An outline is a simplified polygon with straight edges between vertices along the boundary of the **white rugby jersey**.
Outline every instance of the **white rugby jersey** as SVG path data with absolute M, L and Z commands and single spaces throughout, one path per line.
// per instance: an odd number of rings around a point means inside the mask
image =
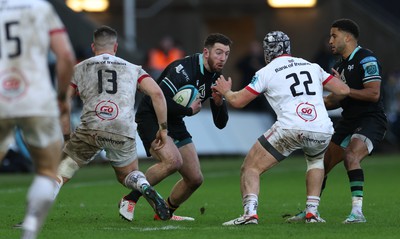
M 286 129 L 295 129 L 326 133 L 333 133 L 333 126 L 323 102 L 323 85 L 327 83 L 333 76 L 324 71 L 318 64 L 311 63 L 303 59 L 294 57 L 288 55 L 284 55 L 274 59 L 267 65 L 255 73 L 251 83 L 245 88 L 256 95 L 263 93 L 277 115 L 277 124 Z
M 89 129 L 105 131 L 134 138 L 136 133 L 136 128 L 134 107 L 137 88 L 137 84 L 144 78 L 149 77 L 148 73 L 143 70 L 141 66 L 135 65 L 121 58 L 108 54 L 95 56 L 81 62 L 75 66 L 74 75 L 71 83 L 77 90 L 83 102 L 83 106 L 80 125 L 78 127 L 82 129 Z
M 48 56 L 50 41 L 50 35 L 65 31 L 64 26 L 53 8 L 48 2 L 40 0 L 0 0 L 0 118 L 22 117 L 29 116 L 58 116 L 59 112 L 56 97 L 56 92 L 52 86 L 51 79 L 48 67 Z

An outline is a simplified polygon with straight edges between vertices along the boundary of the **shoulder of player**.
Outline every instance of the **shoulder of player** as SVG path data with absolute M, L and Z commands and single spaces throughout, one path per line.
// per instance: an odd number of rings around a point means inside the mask
M 199 53 L 194 54 L 190 55 L 189 55 L 177 60 L 170 64 L 178 65 L 180 64 L 185 68 L 187 68 L 192 67 L 199 64 L 200 60 L 201 57 Z
M 23 10 L 27 10 L 35 13 L 40 12 L 41 14 L 46 13 L 50 11 L 55 11 L 53 7 L 49 2 L 42 0 L 25 0 L 21 1 L 9 1 L 4 4 L 9 7 L 13 9 Z
M 183 58 L 177 60 L 169 64 L 165 70 L 164 71 L 169 75 L 177 75 L 175 76 L 182 75 L 181 72 L 186 72 L 183 74 L 188 75 L 185 77 L 191 77 L 192 73 L 198 70 L 200 70 L 198 66 L 200 61 L 196 59 L 199 57 L 195 54 L 193 55 L 187 56 Z
M 375 55 L 372 50 L 365 48 L 360 48 L 360 50 L 356 53 L 357 61 L 361 62 L 359 63 L 361 64 L 365 64 L 363 63 L 374 61 L 378 61 L 377 57 Z
M 33 0 L 35 1 L 29 0 L 25 0 L 27 1 L 19 2 L 22 6 L 22 4 L 26 6 L 27 4 L 31 5 L 32 8 L 34 8 L 33 11 L 38 12 L 40 12 L 42 15 L 44 12 L 48 12 L 53 11 L 54 13 L 56 12 L 52 4 L 47 1 L 39 0 Z M 15 3 L 18 4 L 18 2 Z

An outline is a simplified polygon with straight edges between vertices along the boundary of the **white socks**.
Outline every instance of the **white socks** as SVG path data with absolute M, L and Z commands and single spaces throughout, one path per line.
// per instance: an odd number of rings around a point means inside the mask
M 145 176 L 141 171 L 135 170 L 137 171 L 133 171 L 127 175 L 124 181 L 125 186 L 131 189 L 134 189 L 139 191 L 143 193 L 142 191 L 142 187 L 145 185 L 149 186 L 150 185 Z
M 27 208 L 26 213 L 22 227 L 24 231 L 23 238 L 30 238 L 35 236 L 41 228 L 46 217 L 54 201 L 55 180 L 48 177 L 36 175 L 29 189 L 27 196 Z
M 63 185 L 63 180 L 61 176 L 59 175 L 57 175 L 57 177 L 60 181 L 61 182 L 56 181 L 55 184 L 55 188 L 53 196 L 53 200 L 55 200 L 57 196 L 58 195 L 60 190 Z
M 258 196 L 255 194 L 248 194 L 244 196 L 243 199 L 244 215 L 249 215 L 247 216 L 255 215 L 257 214 L 258 200 Z
M 320 203 L 320 197 L 314 196 L 307 196 L 306 207 L 306 213 L 313 213 L 311 214 L 316 215 L 318 211 L 319 201 Z

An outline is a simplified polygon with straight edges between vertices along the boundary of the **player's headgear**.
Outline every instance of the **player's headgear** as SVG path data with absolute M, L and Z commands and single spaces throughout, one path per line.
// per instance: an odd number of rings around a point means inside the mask
M 278 56 L 285 54 L 291 54 L 290 45 L 290 40 L 288 36 L 284 33 L 280 31 L 273 31 L 268 33 L 265 37 L 263 41 L 264 55 L 266 62 L 268 63 Z

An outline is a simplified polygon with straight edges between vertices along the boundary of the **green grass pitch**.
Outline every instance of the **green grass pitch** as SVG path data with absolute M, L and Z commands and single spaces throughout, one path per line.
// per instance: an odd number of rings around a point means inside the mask
M 262 176 L 258 213 L 260 218 L 259 225 L 224 227 L 220 224 L 243 214 L 239 185 L 239 172 L 243 157 L 224 157 L 200 158 L 205 180 L 203 184 L 175 214 L 196 217 L 195 222 L 153 221 L 153 212 L 146 200 L 141 199 L 135 208 L 135 219 L 132 223 L 119 219 L 117 207 L 120 198 L 129 191 L 116 181 L 112 168 L 107 165 L 92 165 L 80 170 L 70 182 L 63 187 L 39 237 L 43 239 L 86 239 L 172 238 L 176 239 L 219 238 L 225 239 L 262 238 L 274 239 L 279 238 L 323 238 L 327 239 L 334 238 L 368 239 L 377 238 L 399 238 L 400 228 L 400 172 L 400 155 L 374 155 L 364 160 L 363 165 L 365 175 L 364 212 L 368 222 L 364 224 L 346 225 L 341 223 L 349 213 L 351 208 L 351 199 L 348 181 L 343 165 L 339 164 L 330 174 L 327 187 L 323 195 L 319 209 L 321 215 L 327 222 L 323 224 L 285 223 L 282 215 L 295 213 L 304 208 L 305 200 L 305 160 L 300 156 L 292 156 L 287 159 Z M 19 238 L 20 230 L 11 228 L 14 224 L 20 222 L 24 214 L 26 192 L 33 175 L 9 174 L 0 174 L 0 239 Z M 179 177 L 176 173 L 155 187 L 166 199 L 171 188 Z M 150 165 L 147 159 L 140 159 L 141 169 L 144 170 Z M 202 215 L 200 208 L 206 209 Z

